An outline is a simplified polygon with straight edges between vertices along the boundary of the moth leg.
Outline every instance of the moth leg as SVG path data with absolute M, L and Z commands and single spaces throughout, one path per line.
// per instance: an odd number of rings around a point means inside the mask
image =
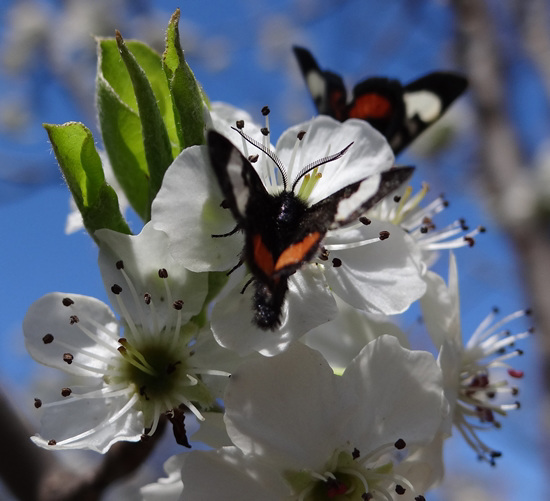
M 240 228 L 241 227 L 237 224 L 234 229 L 227 233 L 223 234 L 212 234 L 211 237 L 214 238 L 220 238 L 230 236 L 236 233 Z
M 238 263 L 226 273 L 226 276 L 228 276 L 232 273 L 243 264 L 244 261 L 241 259 L 239 259 Z
M 243 294 L 247 288 L 255 279 L 254 277 L 251 277 L 246 283 L 243 287 L 240 293 Z

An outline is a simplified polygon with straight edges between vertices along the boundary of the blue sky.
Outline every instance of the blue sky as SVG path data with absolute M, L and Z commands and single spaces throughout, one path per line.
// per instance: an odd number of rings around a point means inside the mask
M 323 0 L 174 2 L 166 0 L 161 2 L 135 2 L 136 10 L 121 8 L 120 27 L 124 37 L 142 37 L 140 15 L 156 21 L 160 36 L 174 8 L 182 6 L 182 38 L 189 41 L 188 60 L 212 100 L 222 100 L 245 108 L 259 119 L 261 106 L 269 104 L 273 112 L 270 117 L 274 138 L 293 122 L 309 118 L 315 112 L 289 48 L 295 43 L 311 48 L 322 67 L 341 73 L 350 87 L 366 76 L 379 75 L 397 77 L 406 82 L 435 69 L 456 69 L 452 43 L 452 15 L 442 2 L 362 0 L 333 1 Z M 19 132 L 0 132 L 0 222 L 4 239 L 0 247 L 0 303 L 2 347 L 0 354 L 0 376 L 8 388 L 25 388 L 33 382 L 36 366 L 23 349 L 21 322 L 30 303 L 50 291 L 76 292 L 107 299 L 96 265 L 97 251 L 87 234 L 64 235 L 64 224 L 68 209 L 68 195 L 41 124 L 80 120 L 95 130 L 95 119 L 59 79 L 59 73 L 42 63 L 38 55 L 23 74 L 15 75 L 0 69 L 0 113 L 19 101 L 29 118 Z M 451 202 L 447 222 L 463 216 L 473 225 L 484 224 L 489 230 L 473 248 L 457 251 L 460 274 L 464 332 L 471 332 L 495 304 L 505 313 L 527 306 L 518 272 L 508 241 L 484 209 L 484 200 L 474 190 L 475 137 L 465 130 L 450 150 L 429 159 L 410 152 L 400 157 L 401 162 L 417 165 L 417 181 L 429 180 L 434 196 L 444 191 Z M 538 376 L 534 342 L 524 342 L 526 355 L 517 365 L 527 371 L 521 387 L 523 408 L 506 419 L 503 432 L 486 434 L 488 443 L 506 452 L 497 469 L 477 464 L 471 453 L 455 439 L 449 446 L 449 473 L 470 474 L 484 486 L 502 484 L 505 489 L 502 499 L 542 499 L 543 476 L 538 441 Z M 548 132 L 548 107 L 534 69 L 518 53 L 510 68 L 510 107 L 526 152 L 531 156 Z M 5 0 L 0 6 L 0 34 L 10 27 L 9 10 L 18 2 Z M 453 110 L 459 124 L 471 118 L 467 96 Z M 63 2 L 44 1 L 52 17 Z M 437 269 L 446 277 L 447 258 L 443 258 Z M 32 398 L 20 403 L 23 410 L 30 413 Z M 70 57 L 83 58 L 84 49 Z M 420 330 L 411 317 L 411 330 Z M 515 47 L 511 33 L 509 45 Z

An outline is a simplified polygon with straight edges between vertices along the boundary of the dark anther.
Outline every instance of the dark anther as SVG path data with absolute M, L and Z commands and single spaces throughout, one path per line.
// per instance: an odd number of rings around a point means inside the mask
M 120 260 L 116 262 L 116 268 L 119 270 L 124 268 L 124 264 L 122 260 Z
M 517 396 L 519 393 L 519 388 L 515 387 L 513 387 L 511 392 L 512 396 Z
M 61 394 L 63 397 L 67 397 L 71 395 L 72 391 L 70 388 L 66 387 L 61 389 Z
M 423 225 L 420 229 L 420 232 L 423 234 L 427 234 L 428 232 L 428 227 L 424 226 Z
M 173 302 L 173 308 L 177 310 L 181 310 L 183 306 L 184 302 L 183 300 L 179 299 Z
M 495 314 L 498 314 L 500 311 L 499 307 L 495 306 L 492 308 L 492 312 Z
M 528 308 L 524 310 L 524 314 L 528 316 L 532 315 L 532 309 L 530 308 Z
M 393 201 L 397 203 L 401 201 L 401 196 L 396 195 L 393 197 Z
M 475 242 L 474 238 L 467 236 L 465 236 L 464 239 L 467 243 L 469 247 L 473 247 L 475 243 Z
M 389 231 L 384 230 L 380 232 L 379 235 L 380 240 L 384 240 L 388 239 L 390 235 Z
M 74 325 L 74 324 L 79 322 L 79 317 L 76 315 L 71 315 L 70 318 L 70 325 Z
M 360 452 L 357 448 L 354 448 L 353 452 L 352 450 L 352 457 L 354 460 L 359 458 L 360 456 Z
M 158 270 L 158 276 L 161 278 L 168 278 L 168 273 L 166 269 L 164 268 Z
M 359 220 L 363 225 L 367 225 L 371 224 L 371 220 L 368 218 L 364 216 L 361 216 L 359 219 Z
M 405 448 L 406 446 L 406 442 L 402 439 L 398 439 L 394 444 L 395 448 L 399 450 L 401 450 Z
M 395 490 L 395 492 L 399 495 L 403 495 L 406 491 L 406 489 L 400 485 L 396 485 Z
M 267 116 L 270 112 L 270 110 L 268 106 L 264 106 L 261 111 L 261 112 L 263 116 Z
M 326 248 L 322 247 L 319 254 L 319 259 L 323 260 L 324 261 L 328 260 L 330 252 L 329 254 L 329 252 Z
M 55 446 L 56 444 L 56 440 L 52 439 L 48 441 L 48 445 L 51 446 Z
M 521 403 L 518 401 L 515 402 L 516 409 L 520 409 L 521 407 Z
M 259 157 L 259 155 L 257 154 L 253 155 L 250 155 L 248 158 L 248 160 L 252 163 L 254 163 L 258 161 Z
M 236 127 L 239 129 L 243 129 L 245 124 L 244 120 L 237 120 L 236 123 Z
M 144 300 L 145 304 L 149 305 L 151 301 L 151 294 L 146 292 L 145 294 L 144 292 Z
M 333 258 L 332 261 L 333 267 L 335 267 L 336 268 L 341 266 L 342 264 L 342 263 L 341 259 L 337 258 Z
M 72 362 L 74 358 L 72 354 L 68 353 L 64 353 L 63 356 L 63 361 L 70 365 Z
M 517 349 L 516 352 L 516 354 L 520 356 L 524 354 L 524 351 L 520 349 Z
M 67 297 L 62 299 L 62 304 L 67 307 L 72 305 L 74 302 L 73 300 Z
M 485 227 L 483 226 L 479 226 L 478 229 L 479 233 L 485 233 L 487 231 Z
M 297 134 L 297 139 L 301 141 L 305 135 L 306 133 L 306 131 L 302 130 Z
M 493 458 L 498 458 L 502 456 L 502 453 L 498 451 L 491 451 L 490 456 Z
M 449 207 L 449 201 L 445 200 L 443 201 L 443 205 L 445 208 Z
M 269 129 L 265 127 L 264 127 L 260 129 L 260 131 L 264 136 L 268 136 L 269 134 Z
M 375 497 L 372 494 L 367 492 L 367 493 L 362 494 L 362 496 L 361 496 L 364 501 L 370 501 Z
M 426 501 L 424 496 L 422 495 L 418 495 L 420 496 L 415 497 L 415 501 Z
M 220 204 L 220 207 L 224 209 L 229 209 L 230 207 L 228 202 L 225 198 Z
M 54 337 L 51 333 L 47 333 L 42 339 L 43 343 L 45 344 L 49 344 L 54 341 Z
M 42 401 L 40 399 L 36 398 L 34 398 L 34 407 L 38 409 L 39 408 L 42 406 Z
M 111 286 L 111 291 L 116 295 L 120 294 L 122 291 L 122 287 L 117 284 L 113 284 L 112 288 Z

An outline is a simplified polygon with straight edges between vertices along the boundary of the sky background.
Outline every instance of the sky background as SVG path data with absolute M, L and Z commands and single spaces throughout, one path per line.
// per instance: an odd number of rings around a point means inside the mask
M 83 231 L 69 236 L 63 232 L 70 199 L 41 124 L 81 121 L 93 130 L 97 143 L 101 145 L 94 112 L 95 55 L 92 34 L 111 36 L 117 27 L 125 38 L 143 39 L 161 51 L 165 27 L 175 7 L 182 7 L 180 30 L 185 56 L 211 100 L 221 100 L 245 109 L 260 121 L 260 108 L 267 104 L 271 107 L 270 123 L 274 139 L 288 126 L 311 117 L 315 111 L 291 52 L 292 44 L 309 47 L 322 67 L 341 73 L 349 87 L 370 75 L 391 76 L 407 82 L 433 70 L 460 69 L 456 60 L 452 11 L 444 0 L 286 0 L 126 1 L 118 0 L 29 1 L 25 2 L 4 0 L 0 5 L 0 226 L 4 236 L 0 248 L 0 381 L 19 409 L 32 419 L 32 398 L 45 377 L 54 377 L 53 372 L 38 366 L 25 352 L 21 326 L 28 305 L 46 293 L 56 291 L 80 293 L 107 300 L 96 264 L 97 252 L 93 242 Z M 464 336 L 473 331 L 494 305 L 505 314 L 527 306 L 520 278 L 509 243 L 487 211 L 475 175 L 475 135 L 470 99 L 467 95 L 458 101 L 443 121 L 455 134 L 448 148 L 431 154 L 434 134 L 399 157 L 399 163 L 417 165 L 416 182 L 429 181 L 434 197 L 444 191 L 451 203 L 442 223 L 464 216 L 471 225 L 486 225 L 488 233 L 478 238 L 475 248 L 458 250 Z M 483 437 L 489 445 L 505 452 L 496 469 L 477 462 L 471 450 L 464 447 L 459 437 L 452 438 L 446 449 L 448 476 L 440 492 L 430 500 L 492 500 L 543 499 L 546 491 L 538 441 L 540 426 L 538 411 L 539 374 L 534 341 L 524 341 L 525 356 L 514 365 L 527 372 L 521 383 L 522 409 L 506 418 L 502 432 L 488 432 Z M 511 11 L 493 1 L 493 9 L 509 59 L 507 88 L 511 113 L 527 157 L 534 167 L 544 162 L 544 140 L 549 134 L 549 110 L 540 79 L 518 43 Z M 404 326 L 418 347 L 428 347 L 414 308 Z M 447 278 L 447 258 L 443 255 L 436 270 Z

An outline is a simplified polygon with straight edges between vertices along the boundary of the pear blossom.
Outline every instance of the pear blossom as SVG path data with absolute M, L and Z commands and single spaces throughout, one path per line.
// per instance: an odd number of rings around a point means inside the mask
M 463 343 L 460 318 L 458 274 L 455 256 L 451 252 L 450 257 L 448 286 L 436 273 L 428 272 L 427 279 L 429 283 L 428 292 L 421 300 L 425 324 L 434 343 L 439 350 L 438 360 L 443 373 L 446 396 L 451 406 L 452 423 L 479 458 L 493 464 L 501 453 L 492 449 L 479 436 L 479 432 L 491 429 L 500 429 L 501 425 L 496 416 L 505 417 L 509 411 L 520 407 L 517 397 L 520 389 L 510 385 L 510 380 L 517 380 L 523 377 L 523 371 L 515 369 L 510 365 L 509 361 L 524 352 L 514 347 L 516 342 L 530 335 L 533 329 L 521 330 L 513 335 L 508 325 L 523 318 L 531 312 L 527 310 L 519 310 L 497 320 L 498 310 L 492 311 L 479 325 L 467 342 Z
M 355 500 L 424 499 L 421 491 L 399 472 L 409 448 L 432 440 L 448 410 L 442 387 L 441 373 L 433 356 L 427 352 L 411 351 L 401 347 L 394 336 L 382 336 L 367 345 L 340 376 L 335 375 L 320 353 L 297 342 L 278 357 L 244 363 L 232 376 L 225 394 L 225 419 L 228 433 L 234 445 L 210 451 L 193 451 L 183 456 L 182 480 L 184 487 L 182 499 L 191 500 L 213 499 L 266 500 L 293 499 L 303 501 L 326 499 Z
M 26 314 L 23 327 L 27 351 L 39 362 L 77 377 L 75 384 L 81 385 L 61 389 L 62 400 L 43 404 L 38 398 L 35 406 L 43 409 L 41 432 L 31 439 L 41 447 L 56 449 L 84 448 L 104 452 L 114 443 L 121 440 L 138 441 L 143 434 L 153 434 L 163 413 L 176 411 L 182 404 L 202 420 L 200 409 L 209 409 L 223 390 L 223 384 L 206 384 L 209 379 L 226 380 L 229 373 L 218 368 L 227 360 L 226 368 L 231 366 L 231 357 L 214 340 L 208 328 L 200 329 L 192 320 L 203 308 L 208 286 L 206 275 L 193 273 L 175 263 L 166 251 L 167 236 L 147 224 L 138 236 L 130 236 L 107 230 L 99 230 L 96 234 L 100 242 L 99 267 L 117 317 L 107 305 L 97 299 L 77 294 L 50 293 L 33 303 Z
M 241 272 L 231 283 L 233 289 L 217 301 L 212 311 L 212 328 L 217 341 L 223 346 L 243 354 L 254 350 L 266 355 L 276 355 L 307 331 L 334 318 L 337 310 L 333 297 L 333 292 L 356 308 L 380 314 L 395 314 L 405 311 L 411 303 L 425 294 L 426 286 L 421 276 L 420 253 L 409 236 L 401 231 L 387 239 L 386 223 L 375 223 L 357 238 L 357 228 L 333 230 L 327 233 L 322 254 L 303 266 L 289 279 L 280 328 L 268 335 L 252 323 L 252 291 L 245 286 L 251 276 Z M 283 190 L 283 181 L 271 158 L 276 156 L 284 167 L 289 180 L 297 179 L 303 167 L 328 156 L 346 150 L 340 159 L 321 166 L 299 182 L 294 191 L 310 205 L 357 181 L 370 178 L 371 196 L 378 190 L 380 174 L 393 166 L 393 154 L 384 137 L 363 120 L 349 120 L 342 124 L 329 117 L 322 116 L 290 128 L 282 134 L 272 155 L 264 154 L 270 150 L 268 107 L 263 110 L 267 122 L 259 139 L 255 126 L 249 131 L 246 123 L 240 122 L 234 131 L 228 127 L 224 133 L 249 157 L 269 193 L 275 194 Z M 234 269 L 238 262 L 244 245 L 243 234 L 230 231 L 235 228 L 235 222 L 229 211 L 222 207 L 224 198 L 210 165 L 206 147 L 193 147 L 184 150 L 167 170 L 162 186 L 152 206 L 152 221 L 155 227 L 168 233 L 170 253 L 193 271 L 221 271 Z M 233 233 L 225 238 L 211 237 Z
M 366 217 L 374 220 L 386 222 L 399 228 L 410 236 L 420 251 L 422 257 L 421 261 L 424 270 L 428 269 L 436 260 L 440 251 L 474 246 L 476 235 L 485 232 L 485 228 L 481 225 L 470 230 L 464 219 L 458 219 L 443 227 L 439 227 L 434 219 L 450 205 L 442 194 L 425 205 L 423 203 L 429 191 L 428 183 L 422 183 L 421 189 L 414 195 L 412 186 L 403 185 L 394 192 L 392 196 L 385 197 L 381 202 L 367 212 Z

